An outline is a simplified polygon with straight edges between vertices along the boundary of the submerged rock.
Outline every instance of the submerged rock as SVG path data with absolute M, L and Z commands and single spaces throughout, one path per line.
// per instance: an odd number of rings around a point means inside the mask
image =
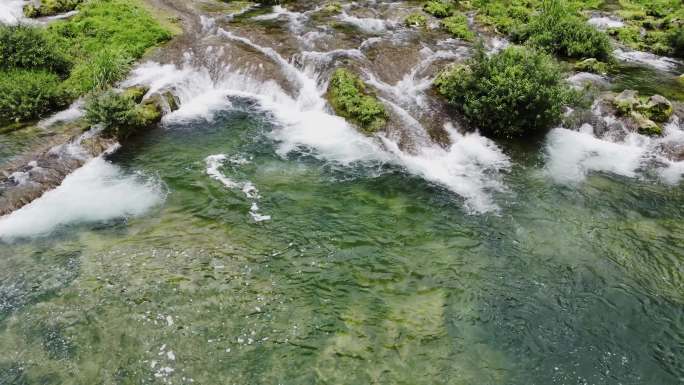
M 605 74 L 607 71 L 607 64 L 598 60 L 594 58 L 590 58 L 579 62 L 575 63 L 574 69 L 578 71 L 596 73 L 601 74 Z

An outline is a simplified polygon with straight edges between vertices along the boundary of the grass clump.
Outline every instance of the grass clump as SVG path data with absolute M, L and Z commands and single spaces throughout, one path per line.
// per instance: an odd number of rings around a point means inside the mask
M 430 0 L 423 4 L 423 10 L 428 13 L 438 18 L 444 18 L 452 15 L 454 11 L 452 4 L 449 0 Z
M 680 0 L 619 0 L 622 9 L 617 13 L 627 24 L 621 28 L 616 28 L 608 31 L 618 40 L 633 49 L 652 52 L 661 55 L 684 57 L 684 26 L 682 22 L 684 18 L 684 3 Z
M 510 47 L 489 57 L 480 46 L 475 56 L 464 64 L 449 67 L 442 71 L 434 82 L 437 92 L 464 114 L 466 120 L 486 134 L 501 137 L 519 137 L 540 131 L 561 120 L 563 106 L 573 99 L 574 94 L 563 81 L 560 69 L 556 63 L 548 54 L 524 47 Z
M 441 20 L 441 26 L 454 37 L 470 41 L 475 37 L 474 33 L 469 29 L 467 17 L 461 13 L 456 13 L 453 15 L 445 18 Z
M 9 69 L 11 70 L 0 70 L 0 123 L 6 123 L 23 121 L 37 118 L 55 109 L 63 107 L 67 104 L 63 90 L 60 85 L 60 78 L 53 73 L 43 70 Z
M 529 23 L 519 31 L 518 39 L 532 45 L 564 57 L 573 58 L 594 58 L 604 61 L 610 61 L 612 50 L 609 38 L 606 34 L 587 24 L 586 21 L 558 0 L 549 0 L 544 2 L 540 13 L 532 18 Z
M 374 133 L 386 125 L 387 114 L 383 105 L 373 96 L 366 91 L 366 86 L 362 80 L 356 75 L 346 69 L 341 68 L 336 70 L 333 74 L 328 87 L 327 97 L 336 114 L 345 118 L 351 121 L 357 125 L 365 132 L 369 134 Z

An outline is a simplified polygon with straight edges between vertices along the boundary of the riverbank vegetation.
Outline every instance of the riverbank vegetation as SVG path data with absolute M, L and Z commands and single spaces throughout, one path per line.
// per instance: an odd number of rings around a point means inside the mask
M 30 26 L 0 26 L 0 77 L 4 79 L 0 84 L 0 122 L 24 121 L 38 118 L 67 104 L 87 93 L 105 89 L 125 76 L 134 60 L 139 59 L 149 48 L 171 39 L 172 33 L 161 25 L 137 0 L 90 0 L 78 5 L 79 13 L 67 20 L 57 21 L 46 27 Z M 26 82 L 33 76 L 41 81 L 32 81 L 29 88 Z

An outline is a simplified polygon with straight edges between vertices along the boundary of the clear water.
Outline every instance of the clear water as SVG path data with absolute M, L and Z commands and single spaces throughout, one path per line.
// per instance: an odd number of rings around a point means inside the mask
M 682 188 L 596 173 L 575 185 L 558 185 L 545 173 L 542 143 L 501 144 L 515 166 L 503 176 L 507 191 L 494 195 L 499 213 L 467 214 L 461 197 L 393 166 L 369 163 L 340 167 L 300 152 L 281 158 L 267 133 L 273 129 L 267 118 L 246 107 L 217 115 L 212 122 L 200 120 L 151 131 L 109 158 L 123 174 L 162 184 L 161 201 L 141 216 L 60 226 L 51 235 L 3 244 L 0 250 L 0 384 L 217 384 L 677 384 L 684 381 L 684 199 Z M 259 211 L 273 219 L 256 223 L 249 214 L 254 199 L 208 176 L 206 158 L 217 153 L 250 162 L 225 162 L 219 171 L 232 181 L 252 182 L 259 192 Z

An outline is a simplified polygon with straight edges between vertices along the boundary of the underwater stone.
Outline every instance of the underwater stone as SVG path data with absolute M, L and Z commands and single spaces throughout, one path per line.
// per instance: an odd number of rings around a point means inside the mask
M 600 61 L 594 58 L 590 58 L 582 61 L 577 62 L 574 67 L 576 71 L 590 72 L 594 73 L 603 74 L 607 72 L 607 67 L 606 63 Z

